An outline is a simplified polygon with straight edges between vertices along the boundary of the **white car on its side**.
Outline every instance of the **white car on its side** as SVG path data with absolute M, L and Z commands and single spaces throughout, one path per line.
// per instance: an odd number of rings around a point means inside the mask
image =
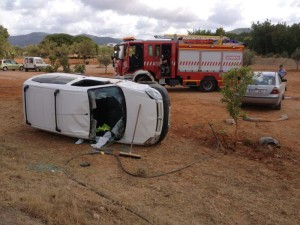
M 81 75 L 60 73 L 52 73 L 35 76 L 25 81 L 23 85 L 23 105 L 25 122 L 30 126 L 52 132 L 78 138 L 94 140 L 98 137 L 103 135 L 106 131 L 110 131 L 115 141 L 128 144 L 145 145 L 151 145 L 156 144 L 162 141 L 168 133 L 169 125 L 170 102 L 168 93 L 165 88 L 157 84 L 140 84 L 129 81 L 115 79 L 85 76 Z

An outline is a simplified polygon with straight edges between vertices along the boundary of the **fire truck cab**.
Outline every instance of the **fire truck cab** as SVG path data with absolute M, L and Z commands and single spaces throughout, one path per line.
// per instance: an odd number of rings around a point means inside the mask
M 235 44 L 225 44 L 218 39 L 213 37 L 209 37 L 194 39 L 175 36 L 168 36 L 154 36 L 158 39 L 150 40 L 137 40 L 132 37 L 123 39 L 124 41 L 115 46 L 115 64 L 116 78 L 129 79 L 138 82 L 156 81 L 162 85 L 176 86 L 177 85 L 187 86 L 193 88 L 198 88 L 202 91 L 206 92 L 213 91 L 220 87 L 222 80 L 220 75 L 232 68 L 241 66 L 243 62 L 243 54 L 244 46 Z

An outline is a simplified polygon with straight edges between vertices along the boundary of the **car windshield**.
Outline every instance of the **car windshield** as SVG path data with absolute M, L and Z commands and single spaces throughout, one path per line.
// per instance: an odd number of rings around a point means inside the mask
M 120 139 L 123 135 L 125 130 L 126 118 L 126 109 L 125 98 L 121 88 L 114 86 L 107 87 L 92 89 L 88 90 L 89 100 L 90 100 L 91 120 L 91 132 L 90 136 L 93 137 L 98 136 L 102 136 L 106 131 L 110 131 L 113 133 L 116 140 Z
M 253 84 L 256 85 L 275 85 L 275 76 L 272 74 L 268 74 L 258 73 L 253 76 Z

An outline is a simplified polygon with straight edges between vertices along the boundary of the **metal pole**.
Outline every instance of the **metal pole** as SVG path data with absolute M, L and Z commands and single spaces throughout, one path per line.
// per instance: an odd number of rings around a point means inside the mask
M 136 121 L 134 131 L 131 143 L 130 152 L 130 154 L 132 149 L 134 138 L 135 138 L 135 134 L 138 122 L 140 112 L 141 106 L 141 104 L 139 104 L 139 105 Z

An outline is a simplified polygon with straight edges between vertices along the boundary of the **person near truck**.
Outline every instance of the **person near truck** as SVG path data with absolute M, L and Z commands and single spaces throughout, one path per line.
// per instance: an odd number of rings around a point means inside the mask
M 280 76 L 282 80 L 286 75 L 287 73 L 283 66 L 284 65 L 280 65 L 279 68 L 278 73 Z

